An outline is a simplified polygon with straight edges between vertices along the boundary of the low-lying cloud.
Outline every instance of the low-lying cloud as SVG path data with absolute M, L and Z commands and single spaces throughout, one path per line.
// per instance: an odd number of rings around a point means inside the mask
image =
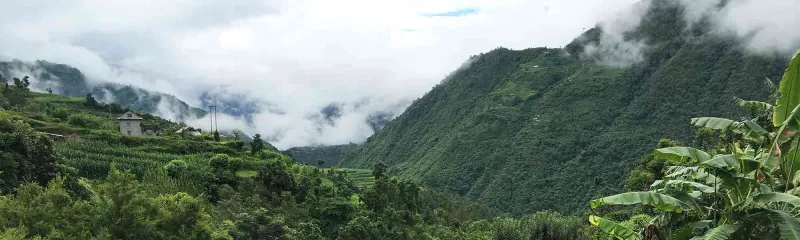
M 81 70 L 93 84 L 113 82 L 174 95 L 196 107 L 205 107 L 211 99 L 241 99 L 246 105 L 228 104 L 224 107 L 259 110 L 248 117 L 218 116 L 220 129 L 241 129 L 251 134 L 260 133 L 282 148 L 304 145 L 361 142 L 373 133 L 370 116 L 398 114 L 413 100 L 420 97 L 471 56 L 500 46 L 515 49 L 544 46 L 561 47 L 602 20 L 621 16 L 622 20 L 608 20 L 603 23 L 608 30 L 598 46 L 588 48 L 610 65 L 621 67 L 640 60 L 644 42 L 627 40 L 620 34 L 639 25 L 642 7 L 638 0 L 517 0 L 369 1 L 363 0 L 329 1 L 322 0 L 276 1 L 248 0 L 231 2 L 209 0 L 168 2 L 84 0 L 64 1 L 28 0 L 3 3 L 0 9 L 0 60 L 19 59 L 29 61 L 41 59 L 73 66 Z M 714 12 L 714 25 L 718 32 L 746 39 L 752 51 L 793 51 L 800 36 L 798 17 L 794 12 L 800 2 L 792 0 L 749 1 L 731 0 L 725 8 L 716 11 L 717 0 L 679 0 L 686 4 L 694 4 L 683 14 L 693 23 L 709 12 Z M 342 104 L 338 117 L 325 120 L 320 111 L 332 103 Z M 207 129 L 207 119 L 190 120 L 190 124 Z M 169 107 L 160 106 L 167 116 Z
M 683 7 L 681 14 L 687 25 L 691 27 L 703 21 L 710 25 L 712 34 L 735 37 L 741 40 L 746 46 L 748 50 L 758 54 L 779 54 L 790 56 L 800 47 L 800 15 L 795 14 L 800 7 L 800 1 L 790 0 L 773 0 L 767 1 L 745 0 L 657 0 L 669 4 L 675 4 Z M 598 43 L 586 47 L 584 53 L 586 57 L 591 58 L 604 65 L 624 68 L 643 61 L 648 39 L 636 38 L 629 38 L 626 34 L 636 29 L 641 23 L 643 18 L 655 0 L 645 0 L 619 11 L 597 25 L 603 30 Z

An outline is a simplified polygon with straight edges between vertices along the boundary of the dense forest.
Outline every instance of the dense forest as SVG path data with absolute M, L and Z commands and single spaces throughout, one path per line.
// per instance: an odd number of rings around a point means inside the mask
M 647 43 L 643 51 L 643 61 L 624 68 L 606 66 L 584 54 L 583 49 L 598 44 L 603 28 L 591 29 L 563 49 L 537 48 L 516 51 L 501 48 L 472 57 L 469 66 L 453 73 L 361 146 L 345 155 L 340 166 L 358 168 L 369 167 L 379 160 L 387 163 L 390 173 L 420 181 L 423 185 L 451 191 L 483 202 L 494 208 L 517 214 L 549 209 L 567 213 L 583 213 L 588 207 L 585 203 L 594 198 L 622 190 L 625 174 L 639 158 L 665 137 L 689 143 L 694 134 L 686 119 L 701 116 L 714 116 L 738 119 L 746 113 L 730 100 L 735 96 L 751 100 L 767 100 L 769 93 L 762 83 L 766 77 L 777 81 L 786 65 L 785 57 L 750 54 L 740 40 L 711 32 L 704 21 L 690 25 L 683 18 L 684 7 L 676 1 L 656 0 L 651 5 L 638 27 L 625 34 L 626 38 Z

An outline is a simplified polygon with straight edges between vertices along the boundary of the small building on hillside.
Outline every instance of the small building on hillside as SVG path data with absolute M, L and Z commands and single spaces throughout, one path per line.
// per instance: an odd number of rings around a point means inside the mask
M 141 123 L 142 123 L 143 118 L 130 111 L 124 114 L 118 118 L 120 126 L 119 128 L 122 135 L 135 136 L 142 136 L 143 134 Z
M 198 136 L 202 135 L 202 133 L 200 129 L 192 128 L 194 127 L 190 127 L 186 126 L 188 127 L 184 127 L 176 131 L 175 134 L 182 134 L 180 135 L 188 134 L 194 136 Z
M 44 133 L 54 142 L 59 142 L 65 139 L 66 138 L 62 135 L 50 133 Z

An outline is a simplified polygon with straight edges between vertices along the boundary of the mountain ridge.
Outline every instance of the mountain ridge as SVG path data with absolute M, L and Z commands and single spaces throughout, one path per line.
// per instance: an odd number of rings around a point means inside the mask
M 477 56 L 468 67 L 456 72 L 421 98 L 360 147 L 346 155 L 340 165 L 346 167 L 368 167 L 381 161 L 389 165 L 391 173 L 416 179 L 426 185 L 448 190 L 486 202 L 492 207 L 515 213 L 552 209 L 564 212 L 579 212 L 587 208 L 585 203 L 593 197 L 621 189 L 626 167 L 652 148 L 660 138 L 665 137 L 691 142 L 692 130 L 686 119 L 699 116 L 719 116 L 735 118 L 744 114 L 731 100 L 734 96 L 755 100 L 765 100 L 769 90 L 761 86 L 764 78 L 778 79 L 787 61 L 779 57 L 749 54 L 743 43 L 731 38 L 710 33 L 707 23 L 690 24 L 682 19 L 683 6 L 670 1 L 653 1 L 638 28 L 626 33 L 626 39 L 647 42 L 642 61 L 623 68 L 604 66 L 599 59 L 581 54 L 589 46 L 599 46 L 603 31 L 599 28 L 589 30 L 564 49 L 533 48 L 515 51 L 502 48 Z
M 88 94 L 92 94 L 95 98 L 109 102 L 116 102 L 133 110 L 154 113 L 165 110 L 176 119 L 172 119 L 178 121 L 204 116 L 206 112 L 201 109 L 192 107 L 182 100 L 172 95 L 148 90 L 132 86 L 107 82 L 94 84 L 89 82 L 80 70 L 65 64 L 59 64 L 41 60 L 29 62 L 14 60 L 9 62 L 0 62 L 0 76 L 5 76 L 7 81 L 14 77 L 30 76 L 33 80 L 31 86 L 35 90 L 42 92 L 49 90 L 66 96 L 77 97 L 84 97 Z

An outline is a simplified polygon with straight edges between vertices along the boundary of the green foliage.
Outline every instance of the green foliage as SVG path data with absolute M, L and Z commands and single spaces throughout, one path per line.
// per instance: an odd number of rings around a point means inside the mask
M 92 115 L 86 114 L 74 114 L 69 116 L 67 122 L 72 125 L 84 128 L 94 128 L 97 126 L 102 124 L 103 122 L 102 120 Z
M 773 122 L 774 126 L 779 126 L 791 118 L 790 116 L 796 107 L 796 106 L 800 105 L 800 52 L 795 56 L 791 61 L 783 76 L 779 89 L 780 96 L 777 101 L 773 113 Z
M 250 144 L 251 152 L 251 154 L 255 154 L 259 152 L 264 148 L 264 144 L 260 134 L 255 134 L 257 135 L 254 135 L 253 139 Z
M 8 193 L 21 184 L 28 182 L 35 182 L 41 184 L 47 184 L 56 174 L 56 157 L 53 150 L 53 144 L 51 140 L 42 134 L 36 132 L 27 124 L 13 117 L 8 113 L 4 112 L 0 112 L 0 193 Z
M 649 192 L 630 192 L 597 199 L 589 202 L 593 210 L 608 205 L 648 205 L 653 207 L 646 210 L 656 213 L 659 221 L 649 224 L 641 234 L 646 240 L 665 233 L 672 238 L 687 239 L 694 237 L 701 239 L 759 239 L 766 238 L 797 239 L 800 235 L 800 220 L 794 217 L 799 214 L 800 198 L 794 195 L 796 186 L 795 176 L 796 148 L 800 141 L 792 131 L 784 131 L 798 120 L 794 113 L 787 115 L 774 132 L 766 132 L 771 127 L 747 126 L 747 122 L 754 124 L 772 113 L 763 112 L 754 118 L 739 122 L 726 120 L 724 124 L 698 124 L 699 120 L 693 119 L 692 124 L 705 128 L 743 134 L 732 136 L 721 136 L 715 151 L 729 151 L 729 154 L 717 154 L 709 159 L 709 154 L 697 149 L 682 147 L 661 148 L 656 151 L 661 156 L 673 160 L 668 162 L 663 178 L 654 182 Z M 593 224 L 610 234 L 618 237 L 615 225 L 592 220 Z M 773 110 L 777 112 L 785 109 L 777 107 Z M 779 105 L 787 99 L 778 99 Z M 759 129 L 755 134 L 751 134 L 753 129 Z M 694 161 L 682 161 L 687 158 Z M 782 115 L 776 112 L 773 116 Z M 681 161 L 673 161 L 680 157 Z
M 649 186 L 649 174 L 660 180 L 658 174 L 643 169 L 636 173 L 639 183 L 627 185 L 625 178 L 630 166 L 650 151 L 663 136 L 692 145 L 695 135 L 686 119 L 708 116 L 738 120 L 752 112 L 731 100 L 735 96 L 754 101 L 768 101 L 772 90 L 754 87 L 754 79 L 777 78 L 786 66 L 786 60 L 776 56 L 753 55 L 744 51 L 739 41 L 708 32 L 698 24 L 687 24 L 682 17 L 685 10 L 673 1 L 655 1 L 644 14 L 644 21 L 625 38 L 646 42 L 648 46 L 643 52 L 643 61 L 626 68 L 606 67 L 580 51 L 598 43 L 602 29 L 592 29 L 564 49 L 534 48 L 521 50 L 497 49 L 470 58 L 469 64 L 450 75 L 421 98 L 416 100 L 400 115 L 360 146 L 346 154 L 338 166 L 352 168 L 370 168 L 380 160 L 389 166 L 389 174 L 414 179 L 427 186 L 452 192 L 479 200 L 501 210 L 519 214 L 548 209 L 572 213 L 583 212 L 592 198 L 608 195 L 627 186 L 637 188 Z M 716 143 L 699 143 L 691 146 L 714 156 Z M 752 123 L 740 122 L 743 127 L 727 136 L 742 134 L 759 135 L 757 129 L 746 130 Z
M 285 151 L 292 159 L 299 163 L 302 163 L 310 165 L 317 165 L 321 167 L 329 167 L 338 165 L 341 161 L 344 154 L 349 151 L 354 149 L 359 145 L 353 144 L 348 144 L 346 145 L 320 146 L 298 147 L 291 148 Z M 325 162 L 320 166 L 318 160 L 322 160 Z
M 27 102 L 27 98 L 30 92 L 29 85 L 30 87 L 29 77 L 25 76 L 23 79 L 13 78 L 13 86 L 11 86 L 7 83 L 5 83 L 2 96 L 4 98 L 2 103 L 9 105 L 5 107 L 24 106 Z
M 88 107 L 97 107 L 99 104 L 96 100 L 91 93 L 88 93 L 85 98 L 86 100 L 84 104 L 85 105 Z
M 85 99 L 32 93 L 24 107 L 0 113 L 0 149 L 3 157 L 11 156 L 15 161 L 0 161 L 10 166 L 24 161 L 27 171 L 5 171 L 12 168 L 3 165 L 0 175 L 8 187 L 0 202 L 0 238 L 55 239 L 371 239 L 482 239 L 507 236 L 523 239 L 587 239 L 586 224 L 577 218 L 553 213 L 539 213 L 518 218 L 497 217 L 497 212 L 480 204 L 444 191 L 425 188 L 416 182 L 391 176 L 386 165 L 379 165 L 374 169 L 323 169 L 296 163 L 290 157 L 265 146 L 253 155 L 241 147 L 230 147 L 231 143 L 202 138 L 182 138 L 178 136 L 141 137 L 123 136 L 104 127 L 115 125 L 118 114 L 108 112 L 107 106 L 90 107 L 83 104 Z M 36 130 L 69 134 L 74 134 L 54 144 Z M 143 114 L 144 121 L 171 126 L 180 126 L 157 117 Z M 66 124 L 50 116 L 61 109 L 68 113 Z M 7 150 L 2 143 L 14 145 L 8 149 L 27 149 L 25 153 Z M 46 169 L 51 160 L 54 169 L 39 173 Z M 53 178 L 57 172 L 61 177 Z
M 632 240 L 641 239 L 641 237 L 630 229 L 622 225 L 612 221 L 595 216 L 590 216 L 589 220 L 591 224 L 601 229 L 605 232 L 619 239 L 624 240 Z

